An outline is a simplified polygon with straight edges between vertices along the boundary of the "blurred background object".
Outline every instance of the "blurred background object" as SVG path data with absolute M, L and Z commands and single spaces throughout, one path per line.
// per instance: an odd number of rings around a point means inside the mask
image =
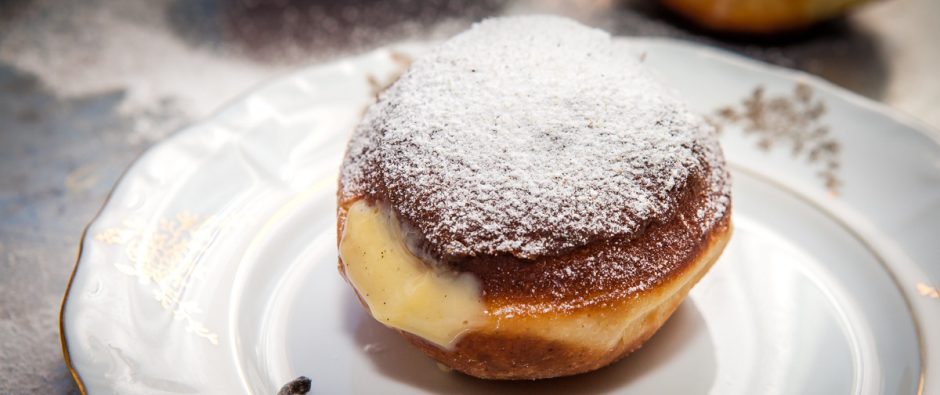
M 842 15 L 851 8 L 868 0 L 660 0 L 664 5 L 692 22 L 711 30 L 721 32 L 770 34 L 795 31 Z
M 689 22 L 655 0 L 351 0 L 347 1 L 277 0 L 0 0 L 0 394 L 41 393 L 78 393 L 63 362 L 58 335 L 58 308 L 73 266 L 83 227 L 93 218 L 121 173 L 141 152 L 182 127 L 202 119 L 238 95 L 267 80 L 307 66 L 404 40 L 438 40 L 463 30 L 473 22 L 489 16 L 537 13 L 563 15 L 620 35 L 669 37 L 715 46 L 775 64 L 807 71 L 940 128 L 940 78 L 936 78 L 940 55 L 940 0 L 892 0 L 867 4 L 846 15 L 773 39 L 715 34 Z

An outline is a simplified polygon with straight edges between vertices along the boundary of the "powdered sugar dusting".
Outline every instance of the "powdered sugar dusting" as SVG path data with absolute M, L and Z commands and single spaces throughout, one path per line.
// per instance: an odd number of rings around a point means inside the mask
M 649 76 L 633 56 L 615 50 L 607 33 L 554 17 L 521 17 L 486 20 L 440 46 L 418 61 L 371 106 L 352 139 L 343 169 L 341 199 L 383 193 L 400 217 L 417 228 L 437 255 L 455 257 L 503 254 L 532 259 L 607 238 L 631 236 L 653 222 L 666 220 L 675 210 L 675 192 L 683 187 L 691 174 L 708 171 L 716 192 L 696 214 L 706 228 L 722 216 L 728 200 L 724 174 L 722 160 L 710 128 Z

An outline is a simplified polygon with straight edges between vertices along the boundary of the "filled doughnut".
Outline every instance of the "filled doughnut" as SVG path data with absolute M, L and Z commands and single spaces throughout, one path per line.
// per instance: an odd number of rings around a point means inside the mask
M 661 4 L 686 19 L 706 29 L 718 32 L 769 35 L 798 31 L 823 21 L 832 19 L 844 14 L 853 8 L 866 2 L 866 0 L 660 0 Z
M 719 256 L 731 233 L 730 187 L 724 160 L 713 129 L 649 75 L 635 54 L 613 45 L 608 34 L 556 17 L 518 17 L 487 20 L 443 43 L 418 60 L 370 106 L 354 132 L 341 169 L 338 194 L 339 269 L 374 319 L 397 331 L 432 358 L 469 375 L 492 379 L 536 379 L 576 374 L 604 367 L 638 348 L 655 333 Z

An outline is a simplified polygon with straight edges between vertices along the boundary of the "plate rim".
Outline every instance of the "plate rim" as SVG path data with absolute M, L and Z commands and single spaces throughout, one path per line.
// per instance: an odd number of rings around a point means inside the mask
M 65 316 L 72 294 L 74 280 L 83 260 L 89 230 L 99 221 L 101 216 L 111 204 L 116 190 L 125 182 L 128 175 L 139 166 L 145 157 L 152 154 L 160 147 L 173 143 L 181 137 L 199 131 L 198 126 L 220 117 L 223 113 L 264 89 L 282 82 L 302 72 L 332 66 L 355 59 L 359 59 L 385 52 L 418 47 L 429 48 L 440 41 L 423 41 L 409 40 L 331 59 L 324 62 L 309 64 L 278 73 L 254 84 L 243 92 L 223 102 L 206 116 L 195 120 L 146 148 L 132 160 L 117 178 L 97 211 L 82 229 L 74 264 L 63 295 L 58 314 L 59 338 L 66 366 L 82 395 L 89 394 L 78 370 L 71 358 Z M 642 44 L 665 47 L 672 47 L 704 55 L 719 61 L 792 81 L 796 80 L 807 83 L 853 105 L 887 118 L 905 126 L 911 131 L 940 148 L 940 130 L 904 111 L 853 92 L 821 77 L 804 71 L 784 67 L 751 58 L 731 50 L 703 43 L 664 37 L 611 36 L 614 42 L 629 42 L 633 45 Z M 925 387 L 927 357 L 921 325 L 912 308 L 914 302 L 902 291 L 903 298 L 914 321 L 919 344 L 921 364 L 917 394 L 922 394 Z M 891 276 L 891 280 L 900 290 L 902 285 L 881 256 L 869 243 L 840 218 L 831 213 L 825 212 L 829 217 L 848 229 L 854 237 L 865 244 Z M 784 190 L 815 206 L 816 202 L 788 185 Z M 747 171 L 764 179 L 765 175 L 759 172 Z

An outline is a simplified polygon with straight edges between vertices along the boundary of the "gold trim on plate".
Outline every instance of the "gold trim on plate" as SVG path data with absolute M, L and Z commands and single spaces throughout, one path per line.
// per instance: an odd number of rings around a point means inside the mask
M 204 218 L 187 211 L 176 214 L 172 219 L 161 218 L 154 229 L 148 229 L 146 225 L 139 221 L 127 220 L 121 226 L 106 228 L 93 236 L 94 241 L 110 245 L 118 245 L 124 247 L 127 262 L 115 261 L 113 265 L 121 273 L 138 278 L 145 285 L 151 285 L 155 288 L 152 293 L 163 309 L 173 314 L 174 319 L 186 321 L 185 330 L 207 340 L 214 345 L 219 344 L 219 335 L 206 327 L 196 316 L 204 312 L 200 305 L 182 299 L 185 289 L 200 278 L 198 271 L 199 258 L 218 233 L 228 227 L 228 221 L 215 216 Z
M 916 286 L 918 293 L 926 297 L 937 299 L 940 299 L 940 289 L 928 285 L 924 283 L 918 283 Z
M 388 54 L 390 59 L 398 68 L 398 69 L 389 74 L 384 80 L 381 80 L 373 74 L 366 74 L 366 80 L 374 98 L 378 99 L 380 93 L 389 87 L 401 77 L 410 67 L 413 62 L 413 60 L 411 56 L 399 51 L 390 50 Z
M 79 391 L 82 395 L 87 395 L 84 383 L 73 365 L 69 351 L 67 338 L 65 334 L 64 317 L 66 302 L 70 294 L 74 278 L 78 269 L 82 254 L 84 241 L 93 219 L 83 230 L 81 236 L 75 264 L 71 273 L 69 279 L 65 292 L 63 296 L 59 314 L 59 333 L 60 343 L 62 348 L 64 361 L 69 372 L 78 387 Z M 99 208 L 99 212 L 95 216 L 95 220 L 101 212 Z M 110 192 L 105 204 L 110 199 Z
M 758 148 L 766 152 L 782 144 L 788 146 L 794 159 L 804 157 L 807 162 L 818 167 L 817 176 L 821 178 L 831 194 L 837 194 L 842 182 L 838 175 L 841 164 L 840 150 L 841 146 L 838 140 L 830 134 L 830 126 L 824 123 L 823 118 L 827 110 L 826 103 L 821 99 L 814 96 L 813 88 L 805 82 L 796 82 L 791 96 L 782 95 L 774 96 L 767 95 L 763 86 L 756 86 L 750 95 L 741 100 L 740 105 L 727 105 L 719 108 L 710 116 L 706 116 L 706 120 L 720 133 L 729 125 L 740 125 L 743 135 L 756 135 Z

